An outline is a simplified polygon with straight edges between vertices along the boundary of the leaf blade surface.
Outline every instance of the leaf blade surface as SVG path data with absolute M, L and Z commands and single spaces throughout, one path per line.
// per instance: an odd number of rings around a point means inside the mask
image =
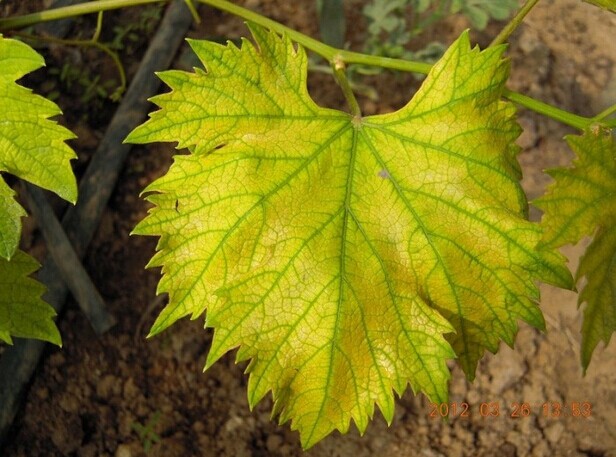
M 351 418 L 363 433 L 377 403 L 388 422 L 393 418 L 393 392 L 402 393 L 408 384 L 437 402 L 446 401 L 449 373 L 445 361 L 457 355 L 470 378 L 485 348 L 496 352 L 500 339 L 512 344 L 519 318 L 539 327 L 543 326 L 534 279 L 566 284 L 570 279 L 560 256 L 552 252 L 534 250 L 541 236 L 540 228 L 524 219 L 526 200 L 518 184 L 520 176 L 513 143 L 519 133 L 511 104 L 499 101 L 509 68 L 501 58 L 503 47 L 481 52 L 472 48 L 465 33 L 436 65 L 410 103 L 396 113 L 362 118 L 316 106 L 306 92 L 306 55 L 285 38 L 253 26 L 257 47 L 245 42 L 240 50 L 199 41 L 190 43 L 208 72 L 167 72 L 160 76 L 173 90 L 152 100 L 162 108 L 127 138 L 130 142 L 176 141 L 192 153 L 176 157 L 168 173 L 145 189 L 154 207 L 133 233 L 161 236 L 151 265 L 164 268 L 158 292 L 170 292 L 170 302 L 153 325 L 153 335 L 183 316 L 198 317 L 207 308 L 206 325 L 216 329 L 206 367 L 236 347 L 238 360 L 249 360 L 249 401 L 252 406 L 271 390 L 281 422 L 291 420 L 307 448 L 335 429 L 347 431 Z

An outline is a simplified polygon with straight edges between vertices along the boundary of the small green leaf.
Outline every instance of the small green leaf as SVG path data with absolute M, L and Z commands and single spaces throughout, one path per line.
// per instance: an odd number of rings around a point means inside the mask
M 0 259 L 0 339 L 10 344 L 12 343 L 11 336 L 26 338 L 34 338 L 44 340 L 60 346 L 61 342 L 60 335 L 52 319 L 56 314 L 54 309 L 40 298 L 45 291 L 44 286 L 28 276 L 40 266 L 37 261 L 25 253 L 18 250 L 10 260 Z
M 567 142 L 577 156 L 571 168 L 559 168 L 548 171 L 555 181 L 550 187 L 546 195 L 535 202 L 545 213 L 542 223 L 545 227 L 544 244 L 551 248 L 579 242 L 584 236 L 595 236 L 581 261 L 575 279 L 586 278 L 587 282 L 579 296 L 580 305 L 585 302 L 581 357 L 583 368 L 587 368 L 594 350 L 598 343 L 603 340 L 607 346 L 616 326 L 616 145 L 611 132 L 590 131 L 581 136 L 567 136 Z
M 76 156 L 65 141 L 74 137 L 73 133 L 48 118 L 61 113 L 59 108 L 52 102 L 15 83 L 20 78 L 44 65 L 43 58 L 23 42 L 5 38 L 0 35 L 0 171 L 8 172 L 16 176 L 53 191 L 63 198 L 71 202 L 76 201 L 77 191 L 76 181 L 69 163 Z M 0 227 L 2 231 L 0 238 L 0 257 L 9 258 L 17 247 L 21 226 L 20 219 L 25 213 L 12 202 L 14 194 L 0 177 Z
M 501 58 L 504 48 L 472 49 L 465 32 L 436 64 L 411 102 L 395 113 L 361 118 L 315 105 L 306 91 L 307 59 L 303 49 L 271 32 L 252 26 L 257 48 L 245 40 L 241 48 L 200 41 L 189 42 L 208 71 L 160 73 L 172 91 L 152 99 L 162 108 L 127 137 L 130 142 L 176 141 L 191 154 L 177 156 L 168 173 L 145 189 L 154 207 L 134 233 L 161 236 L 151 265 L 164 268 L 158 292 L 169 292 L 170 300 L 150 331 L 154 335 L 184 316 L 198 317 L 207 309 L 206 325 L 216 330 L 206 366 L 236 347 L 238 360 L 249 360 L 248 398 L 252 407 L 271 390 L 274 400 L 274 413 L 300 431 L 303 446 L 310 447 L 333 430 L 347 431 L 351 419 L 363 433 L 377 404 L 388 423 L 393 419 L 394 392 L 401 394 L 408 385 L 437 402 L 446 401 L 449 372 L 445 362 L 456 355 L 470 378 L 484 350 L 497 351 L 501 339 L 512 345 L 520 319 L 542 328 L 536 279 L 570 286 L 571 278 L 559 253 L 536 249 L 542 229 L 525 219 L 527 202 L 520 186 L 515 142 L 520 130 L 514 120 L 514 106 L 501 100 L 509 65 Z

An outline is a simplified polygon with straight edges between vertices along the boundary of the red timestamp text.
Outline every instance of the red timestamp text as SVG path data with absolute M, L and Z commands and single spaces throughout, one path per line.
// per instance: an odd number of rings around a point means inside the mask
M 450 403 L 431 403 L 429 415 L 430 418 L 443 418 L 447 417 L 452 418 L 458 417 L 465 418 L 471 417 L 472 409 L 468 402 L 452 402 Z M 483 417 L 496 417 L 500 415 L 500 402 L 482 402 L 476 409 L 478 414 Z
M 503 404 L 497 401 L 486 401 L 473 406 L 466 402 L 430 403 L 429 408 L 429 418 L 466 418 L 479 416 L 484 418 L 507 417 L 514 419 L 521 419 L 535 415 L 539 415 L 549 418 L 563 418 L 568 417 L 585 419 L 592 416 L 592 403 L 585 401 L 559 402 L 553 401 L 547 401 L 540 404 L 532 404 L 528 402 L 513 402 L 509 404 Z
M 429 417 L 433 418 L 458 417 L 470 417 L 469 404 L 465 402 L 453 402 L 449 403 L 431 403 Z
M 545 417 L 557 418 L 562 417 L 570 417 L 587 418 L 592 416 L 592 403 L 585 401 L 578 402 L 574 401 L 569 403 L 559 402 L 544 402 L 541 406 L 541 414 Z

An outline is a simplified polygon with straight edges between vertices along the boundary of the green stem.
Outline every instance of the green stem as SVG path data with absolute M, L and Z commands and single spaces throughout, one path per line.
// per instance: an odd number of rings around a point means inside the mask
M 599 122 L 605 119 L 615 113 L 616 113 L 616 104 L 610 106 L 594 117 L 593 118 L 594 121 Z
M 357 81 L 351 79 L 347 79 L 348 83 L 351 88 L 353 93 L 362 95 L 373 101 L 378 101 L 378 94 L 374 88 L 368 84 L 364 84 Z M 334 72 L 332 66 L 328 66 L 324 65 L 314 64 L 309 61 L 308 66 L 308 72 L 316 72 L 326 74 L 333 77 Z
M 593 119 L 588 118 L 574 114 L 540 101 L 534 99 L 525 95 L 505 89 L 502 95 L 511 101 L 517 104 L 525 107 L 540 114 L 544 115 L 565 124 L 584 131 L 587 128 L 593 123 Z
M 184 1 L 188 8 L 192 16 L 194 21 L 196 24 L 200 24 L 201 20 L 196 8 L 195 7 L 193 3 L 193 0 L 184 0 Z
M 335 58 L 341 58 L 345 64 L 361 64 L 397 70 L 427 74 L 432 65 L 422 62 L 416 62 L 369 55 L 338 49 L 321 42 L 306 35 L 252 11 L 234 4 L 225 0 L 194 0 L 200 3 L 206 4 L 277 32 L 286 35 L 299 44 L 321 56 L 331 63 L 333 63 Z
M 164 2 L 169 0 L 106 0 L 104 1 L 95 1 L 62 7 L 21 16 L 0 19 L 0 31 L 10 29 L 16 29 L 25 27 L 39 23 L 105 11 L 127 7 L 143 5 Z
M 334 78 L 342 90 L 350 110 L 350 114 L 355 117 L 361 116 L 361 111 L 352 89 L 346 76 L 346 71 L 344 61 L 340 58 L 335 57 L 332 66 Z
M 511 35 L 523 21 L 526 16 L 538 2 L 540 0 L 526 0 L 525 4 L 511 20 L 501 31 L 494 39 L 490 44 L 490 47 L 499 45 L 505 43 Z
M 427 74 L 431 68 L 431 64 L 368 55 L 344 50 L 339 50 L 254 12 L 225 0 L 192 0 L 196 2 L 206 4 L 277 32 L 286 34 L 292 40 L 323 57 L 331 63 L 337 58 L 345 64 L 359 64 L 375 66 L 397 70 Z M 40 22 L 66 18 L 84 14 L 125 7 L 156 3 L 169 0 L 106 0 L 84 3 L 13 18 L 0 19 L 0 30 L 23 27 Z M 504 90 L 503 96 L 515 103 L 568 125 L 582 130 L 586 129 L 597 120 L 576 115 L 526 96 L 509 90 Z M 528 0 L 523 7 L 509 24 L 492 43 L 498 43 L 507 38 L 519 24 L 521 20 L 539 0 Z M 611 126 L 615 124 L 611 121 L 606 121 L 605 126 Z
M 344 50 L 336 50 L 336 55 L 341 57 L 345 64 L 360 64 L 408 72 L 428 74 L 433 65 L 424 62 L 404 60 L 370 55 Z
M 337 49 L 329 46 L 281 24 L 251 11 L 233 4 L 225 0 L 195 0 L 204 3 L 280 33 L 283 33 L 306 48 L 325 58 L 331 63 L 335 65 L 334 59 L 339 59 L 345 64 L 360 64 L 376 66 L 397 70 L 427 74 L 431 68 L 431 64 L 368 55 Z M 552 118 L 570 126 L 583 130 L 590 126 L 592 120 L 555 107 L 518 93 L 506 89 L 503 95 L 511 101 L 534 111 Z M 529 0 L 515 17 L 520 21 L 526 15 L 538 0 Z M 511 27 L 511 32 L 518 25 Z
M 91 40 L 93 42 L 98 42 L 101 32 L 102 32 L 103 16 L 104 13 L 101 10 L 98 14 L 97 19 L 97 23 L 95 31 L 93 36 Z
M 229 13 L 279 33 L 284 34 L 296 42 L 311 50 L 331 62 L 336 55 L 340 53 L 337 49 L 308 36 L 252 11 L 224 0 L 194 0 L 200 3 L 206 4 L 215 8 Z

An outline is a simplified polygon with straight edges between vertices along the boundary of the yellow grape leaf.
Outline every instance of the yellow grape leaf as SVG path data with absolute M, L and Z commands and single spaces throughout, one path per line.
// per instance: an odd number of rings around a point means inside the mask
M 579 296 L 580 305 L 585 302 L 581 355 L 584 371 L 588 367 L 593 352 L 598 343 L 603 340 L 607 346 L 616 327 L 616 145 L 611 132 L 589 131 L 580 136 L 569 136 L 565 139 L 577 156 L 571 168 L 559 168 L 548 171 L 555 180 L 545 196 L 535 202 L 545 213 L 542 223 L 545 227 L 545 245 L 550 248 L 578 242 L 585 236 L 594 235 L 592 242 L 581 259 L 575 280 L 585 277 L 587 282 Z
M 496 351 L 501 340 L 513 344 L 519 318 L 541 328 L 544 324 L 537 302 L 537 278 L 567 286 L 571 279 L 559 253 L 535 250 L 542 230 L 525 219 L 526 199 L 520 187 L 515 141 L 519 133 L 513 106 L 500 100 L 509 65 L 501 57 L 504 48 L 472 49 L 466 32 L 454 43 L 407 106 L 391 114 L 362 117 L 316 106 L 306 91 L 307 56 L 287 38 L 257 27 L 251 27 L 257 46 L 245 40 L 240 48 L 201 41 L 189 42 L 207 70 L 163 72 L 159 76 L 173 90 L 152 100 L 162 108 L 126 138 L 130 142 L 176 141 L 191 154 L 177 156 L 168 173 L 145 189 L 154 207 L 134 233 L 159 236 L 158 251 L 149 265 L 164 268 L 158 291 L 170 293 L 170 302 L 152 327 L 152 336 L 184 316 L 198 317 L 207 310 L 206 326 L 216 329 L 206 367 L 236 347 L 238 361 L 249 360 L 248 398 L 251 408 L 271 390 L 274 400 L 274 414 L 300 432 L 303 447 L 310 447 L 334 429 L 347 432 L 351 419 L 363 433 L 377 404 L 388 423 L 393 419 L 395 393 L 402 394 L 408 385 L 437 402 L 447 401 L 448 360 L 456 356 L 470 378 L 485 349 Z

